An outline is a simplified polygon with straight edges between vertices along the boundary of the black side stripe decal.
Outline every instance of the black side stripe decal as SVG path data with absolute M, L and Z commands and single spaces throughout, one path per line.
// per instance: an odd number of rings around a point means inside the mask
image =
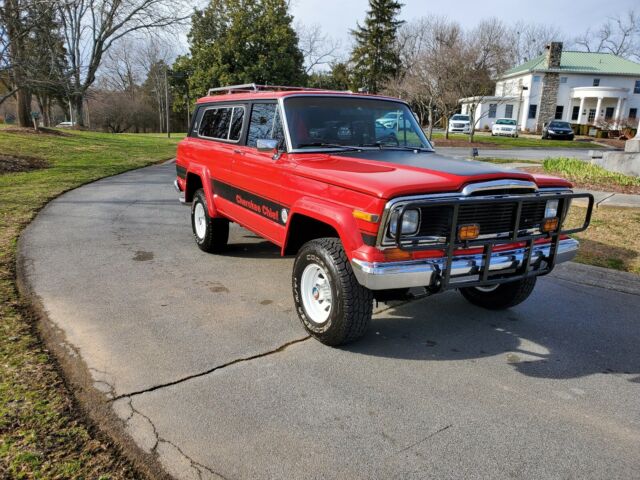
M 285 225 L 288 217 L 288 211 L 286 207 L 282 205 L 233 186 L 216 180 L 212 180 L 212 188 L 215 194 L 246 209 L 254 212 L 281 225 Z
M 180 166 L 176 164 L 176 170 L 177 176 L 183 179 L 186 178 L 187 173 L 187 169 L 184 167 Z

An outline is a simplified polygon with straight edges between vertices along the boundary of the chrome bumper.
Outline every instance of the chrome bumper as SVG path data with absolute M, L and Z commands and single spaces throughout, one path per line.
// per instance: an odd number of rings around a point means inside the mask
M 175 181 L 174 179 L 173 185 L 175 189 L 179 194 L 179 199 L 180 203 L 184 204 L 185 202 L 185 192 L 182 191 L 176 179 Z
M 354 273 L 360 284 L 372 290 L 381 290 L 401 288 L 434 286 L 446 267 L 447 258 L 442 257 L 399 262 L 372 263 L 354 259 L 351 262 Z M 461 283 L 474 280 L 474 276 L 479 278 L 479 273 L 484 265 L 483 254 L 463 255 L 453 257 L 450 278 L 450 286 L 455 287 L 456 281 Z M 499 274 L 502 270 L 506 271 L 521 267 L 526 260 L 527 247 L 512 250 L 497 252 L 491 255 L 489 270 L 491 274 Z M 555 263 L 565 262 L 574 258 L 577 252 L 579 242 L 573 239 L 559 240 Z M 531 261 L 531 265 L 536 265 L 550 255 L 550 244 L 534 245 Z M 495 282 L 508 281 L 507 277 Z M 531 274 L 536 275 L 535 269 Z

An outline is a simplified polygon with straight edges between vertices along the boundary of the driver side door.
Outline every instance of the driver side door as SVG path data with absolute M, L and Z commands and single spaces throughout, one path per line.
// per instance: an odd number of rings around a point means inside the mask
M 282 151 L 274 159 L 274 152 L 262 152 L 257 150 L 257 139 L 276 139 L 284 150 L 284 130 L 282 125 L 280 108 L 277 102 L 273 101 L 256 101 L 251 105 L 245 145 L 239 148 L 234 156 L 232 169 L 237 189 L 232 192 L 234 202 L 237 206 L 236 214 L 240 223 L 281 246 L 285 236 L 286 215 L 282 210 L 288 210 L 289 206 L 282 193 L 283 175 L 284 171 L 289 165 L 287 153 Z

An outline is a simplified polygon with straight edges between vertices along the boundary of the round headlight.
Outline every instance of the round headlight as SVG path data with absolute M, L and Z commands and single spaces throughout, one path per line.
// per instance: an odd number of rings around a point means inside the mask
M 404 212 L 402 220 L 402 236 L 410 235 L 414 235 L 418 232 L 420 221 L 420 211 L 417 209 L 409 209 Z M 394 210 L 391 215 L 389 228 L 391 237 L 395 238 L 396 234 L 398 218 L 400 210 Z

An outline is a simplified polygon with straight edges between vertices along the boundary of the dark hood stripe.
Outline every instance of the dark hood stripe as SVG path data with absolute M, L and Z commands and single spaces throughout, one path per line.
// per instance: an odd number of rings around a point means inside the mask
M 493 174 L 500 173 L 508 175 L 514 172 L 503 169 L 488 163 L 468 160 L 460 160 L 436 154 L 435 152 L 421 152 L 415 153 L 411 151 L 393 150 L 362 150 L 364 151 L 342 152 L 333 156 L 335 156 L 385 162 L 398 165 L 410 166 L 443 173 L 462 176 L 469 176 Z

